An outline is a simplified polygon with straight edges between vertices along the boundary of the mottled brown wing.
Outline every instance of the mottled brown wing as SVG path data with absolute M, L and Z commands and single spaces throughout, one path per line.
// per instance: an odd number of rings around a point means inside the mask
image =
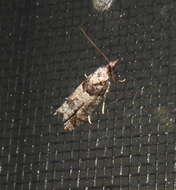
M 75 113 L 76 112 L 78 111 L 83 104 L 83 102 L 79 101 L 76 97 L 75 99 L 67 98 L 63 104 L 57 109 L 55 113 L 57 114 L 59 113 L 63 114 L 63 121 L 65 121 L 72 117 Z

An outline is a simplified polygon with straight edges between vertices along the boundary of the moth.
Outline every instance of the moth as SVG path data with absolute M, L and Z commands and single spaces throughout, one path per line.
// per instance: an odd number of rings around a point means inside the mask
M 111 86 L 111 82 L 116 79 L 115 70 L 115 69 L 119 63 L 118 59 L 114 61 L 109 61 L 109 60 L 105 55 L 95 44 L 87 34 L 84 30 L 83 28 L 80 28 L 82 32 L 87 39 L 96 49 L 104 58 L 108 63 L 108 64 L 100 67 L 94 72 L 89 75 L 85 75 L 85 79 L 73 92 L 68 98 L 66 98 L 62 105 L 55 111 L 54 115 L 58 115 L 61 114 L 63 115 L 64 129 L 67 131 L 71 131 L 78 127 L 81 124 L 88 121 L 91 125 L 91 116 L 94 111 L 99 104 L 102 103 L 102 114 L 104 114 L 105 106 L 105 102 L 106 98 Z M 125 80 L 121 81 L 122 82 Z

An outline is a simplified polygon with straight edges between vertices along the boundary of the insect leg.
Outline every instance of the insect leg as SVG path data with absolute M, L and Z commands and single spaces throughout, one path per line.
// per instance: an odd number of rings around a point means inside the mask
M 121 80 L 119 79 L 118 81 L 121 83 L 126 82 L 126 78 L 125 78 Z
M 92 124 L 90 115 L 88 115 L 88 121 L 91 125 Z
M 87 74 L 84 74 L 85 78 L 87 79 L 88 78 Z
M 108 91 L 109 93 L 110 86 L 111 84 L 109 80 L 108 85 L 103 98 L 102 110 L 102 114 L 104 114 L 105 110 L 105 102 L 107 95 Z

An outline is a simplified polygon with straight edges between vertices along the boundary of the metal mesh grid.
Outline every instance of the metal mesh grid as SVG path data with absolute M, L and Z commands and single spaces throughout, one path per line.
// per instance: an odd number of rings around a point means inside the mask
M 1 2 L 0 10 L 1 22 L 1 54 L 0 59 L 1 65 L 0 74 L 1 88 L 0 104 L 0 189 L 6 190 L 20 189 L 31 190 L 50 189 L 54 190 L 71 189 L 97 189 L 108 190 L 145 189 L 176 190 L 176 148 L 175 131 L 176 97 L 176 18 L 175 14 L 176 6 L 174 0 L 136 1 L 120 0 L 114 2 L 113 6 L 108 12 L 98 13 L 93 9 L 90 1 L 53 0 L 39 1 L 26 0 L 13 2 L 7 1 Z M 114 85 L 107 100 L 106 113 L 102 116 L 99 109 L 95 114 L 93 125 L 85 124 L 73 132 L 64 132 L 62 121 L 52 116 L 53 112 L 83 79 L 84 73 L 89 73 L 105 63 L 89 45 L 81 34 L 78 28 L 81 24 L 100 48 L 107 54 L 110 59 L 123 58 L 123 62 L 119 68 L 127 79 L 126 83 Z

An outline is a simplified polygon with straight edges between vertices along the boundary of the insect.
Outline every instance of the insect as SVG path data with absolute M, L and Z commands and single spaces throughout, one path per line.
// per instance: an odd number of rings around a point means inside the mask
M 104 114 L 105 106 L 105 101 L 111 85 L 111 82 L 116 79 L 116 76 L 114 72 L 116 67 L 119 63 L 118 59 L 114 61 L 109 61 L 109 60 L 105 55 L 96 45 L 87 34 L 84 30 L 83 28 L 80 28 L 82 32 L 87 39 L 96 49 L 104 58 L 108 63 L 107 65 L 100 67 L 94 72 L 89 75 L 85 75 L 85 79 L 74 91 L 68 98 L 66 98 L 62 105 L 55 111 L 54 115 L 62 114 L 63 116 L 64 128 L 66 131 L 71 131 L 78 127 L 81 124 L 87 121 L 91 124 L 91 116 L 93 112 L 100 103 L 102 102 L 102 114 Z M 125 80 L 121 81 L 119 82 L 125 82 L 123 81 Z

